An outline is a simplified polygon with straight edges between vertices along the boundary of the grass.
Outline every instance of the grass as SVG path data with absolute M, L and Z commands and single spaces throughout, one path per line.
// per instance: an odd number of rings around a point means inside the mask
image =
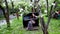
M 12 21 L 10 30 L 9 30 L 5 27 L 8 25 L 3 25 L 0 29 L 0 34 L 37 34 L 41 33 L 42 34 L 42 32 L 40 28 L 38 31 L 27 31 L 27 30 L 23 28 L 22 18 L 21 16 L 19 20 L 15 19 L 12 20 L 14 21 Z
M 22 17 L 20 17 L 18 21 L 15 17 L 15 20 L 14 18 L 11 24 L 11 27 L 9 31 L 6 26 L 8 25 L 4 25 L 0 27 L 0 34 L 43 34 L 40 26 L 39 29 L 40 30 L 34 31 L 27 31 L 27 30 L 23 28 L 23 24 Z M 49 25 L 49 29 L 48 27 L 49 34 L 60 34 L 60 20 L 55 19 L 51 19 L 51 21 Z M 47 17 L 45 17 L 45 21 L 47 21 Z
M 0 20 L 3 20 L 4 18 L 5 17 L 0 17 Z
M 49 34 L 60 34 L 60 19 L 54 19 L 52 18 L 50 22 L 48 30 L 49 32 Z M 47 21 L 47 17 L 45 17 L 45 23 Z

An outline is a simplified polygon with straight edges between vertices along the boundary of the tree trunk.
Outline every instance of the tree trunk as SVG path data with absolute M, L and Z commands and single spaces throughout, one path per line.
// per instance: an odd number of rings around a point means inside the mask
M 31 2 L 33 1 L 31 0 L 30 0 Z
M 47 31 L 48 27 L 48 26 L 50 22 L 53 12 L 56 7 L 56 4 L 54 7 L 52 4 L 50 11 L 50 16 L 49 14 L 47 25 L 45 23 L 45 28 L 43 30 L 43 34 L 48 34 L 48 29 Z M 56 0 L 55 1 L 52 3 L 56 3 Z M 45 21 L 41 20 L 44 21 L 42 23 Z
M 8 5 L 7 0 L 5 0 L 6 8 L 7 12 L 6 10 L 5 13 L 6 18 L 5 16 L 7 24 L 7 28 L 11 27 L 10 26 L 9 18 L 9 14 Z
M 45 22 L 44 23 L 44 18 L 42 17 L 40 17 L 40 20 L 42 28 L 43 34 L 48 34 L 48 33 Z
M 56 5 L 54 7 L 52 4 L 50 11 L 48 18 L 47 25 L 46 25 L 48 29 L 48 27 L 49 23 L 52 17 L 52 15 L 54 11 L 54 10 L 56 7 Z M 56 4 L 56 1 L 56 0 L 52 3 L 55 3 Z
M 48 31 L 47 30 L 43 30 L 43 34 L 48 34 Z
M 47 17 L 49 13 L 48 9 L 49 10 L 48 6 L 49 8 L 48 1 L 49 0 L 46 0 L 47 7 L 46 5 L 47 9 Z
M 14 4 L 12 0 L 11 0 L 12 8 L 13 13 L 14 11 Z
M 19 15 L 17 10 L 16 14 L 18 21 L 19 19 Z
M 14 13 L 14 5 L 12 0 L 11 1 L 13 11 Z M 16 14 L 18 21 L 19 19 L 19 15 L 17 10 Z

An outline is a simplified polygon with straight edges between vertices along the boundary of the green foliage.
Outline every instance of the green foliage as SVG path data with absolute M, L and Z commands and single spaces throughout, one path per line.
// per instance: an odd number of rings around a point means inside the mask
M 10 4 L 8 4 L 9 9 L 12 9 L 12 5 Z
M 27 4 L 28 3 L 23 2 L 19 2 L 18 4 L 13 7 L 16 8 L 21 8 L 25 9 L 25 8 Z
M 57 3 L 56 9 L 54 10 L 60 10 L 60 1 L 58 0 Z
M 4 0 L 0 0 L 0 5 L 2 5 L 3 1 Z
M 4 19 L 4 16 L 0 15 L 0 20 Z
M 45 12 L 43 11 L 47 8 L 42 7 L 41 10 L 43 14 Z
M 23 9 L 23 13 L 25 14 L 29 14 L 27 13 L 31 12 L 31 6 L 30 8 L 29 3 L 25 2 L 19 2 L 18 5 L 15 6 L 15 8 L 22 8 Z M 21 11 L 20 14 L 22 13 Z

